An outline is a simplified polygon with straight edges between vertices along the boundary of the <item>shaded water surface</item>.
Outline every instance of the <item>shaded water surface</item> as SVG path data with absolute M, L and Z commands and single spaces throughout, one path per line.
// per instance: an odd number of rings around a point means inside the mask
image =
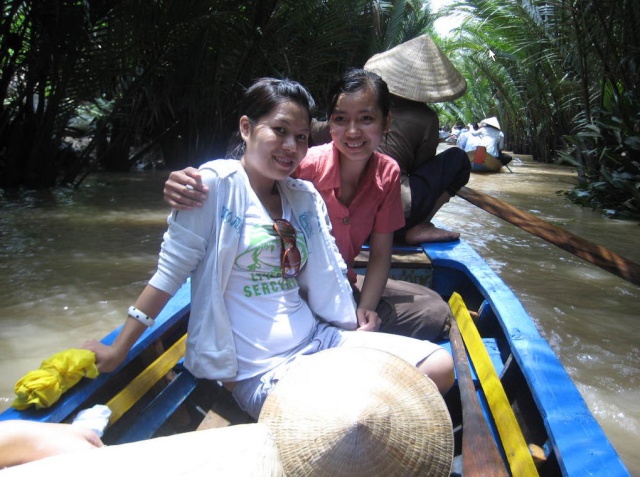
M 160 198 L 166 173 L 146 172 L 126 175 L 98 174 L 89 177 L 79 191 L 31 192 L 0 195 L 0 411 L 9 407 L 13 398 L 13 385 L 27 371 L 38 368 L 42 359 L 64 349 L 79 345 L 89 337 L 100 338 L 125 320 L 126 311 L 153 272 L 168 210 Z M 640 457 L 636 450 L 640 437 L 640 313 L 639 288 L 485 212 L 459 198 L 454 198 L 436 217 L 443 226 L 459 231 L 481 253 L 494 270 L 512 287 L 577 384 L 587 402 L 632 473 L 640 476 Z M 575 176 L 571 169 L 516 160 L 511 173 L 485 175 L 473 174 L 469 186 L 494 196 L 640 263 L 638 223 L 611 220 L 591 211 L 574 206 L 555 192 L 570 188 Z

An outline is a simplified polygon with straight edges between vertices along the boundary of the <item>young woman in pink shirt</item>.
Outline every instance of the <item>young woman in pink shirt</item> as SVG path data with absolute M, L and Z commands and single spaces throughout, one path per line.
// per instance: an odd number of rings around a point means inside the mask
M 311 148 L 293 175 L 299 178 L 311 181 L 325 201 L 332 224 L 332 231 L 338 248 L 349 268 L 349 279 L 352 284 L 358 305 L 358 318 L 361 329 L 376 330 L 434 341 L 446 336 L 451 318 L 448 306 L 439 295 L 426 287 L 388 278 L 390 266 L 394 232 L 404 226 L 404 216 L 400 193 L 400 170 L 396 160 L 376 151 L 391 123 L 390 96 L 386 83 L 376 74 L 362 69 L 353 69 L 346 72 L 329 90 L 327 115 L 332 139 L 331 143 Z M 188 168 L 183 171 L 172 172 L 165 185 L 165 201 L 174 208 L 185 209 L 200 205 L 200 200 L 207 192 L 202 185 L 196 169 Z M 354 260 L 367 240 L 370 247 L 369 260 L 366 276 L 357 276 L 353 268 Z

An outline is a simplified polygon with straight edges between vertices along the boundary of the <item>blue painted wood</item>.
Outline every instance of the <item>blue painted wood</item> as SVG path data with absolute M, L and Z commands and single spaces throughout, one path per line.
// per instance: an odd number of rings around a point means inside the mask
M 465 241 L 423 244 L 424 250 L 434 264 L 434 288 L 446 297 L 463 286 L 465 281 L 470 281 L 481 290 L 483 297 L 495 311 L 509 343 L 516 363 L 520 366 L 544 421 L 551 443 L 564 476 L 630 476 L 629 472 L 587 406 L 575 385 L 555 354 L 539 333 L 533 321 L 513 292 Z M 458 278 L 462 285 L 456 281 L 455 273 L 440 271 L 449 268 L 465 278 Z
M 183 285 L 158 316 L 153 327 L 145 331 L 132 348 L 124 362 L 113 372 L 102 374 L 94 379 L 83 379 L 74 387 L 72 391 L 63 395 L 58 402 L 48 409 L 38 410 L 32 408 L 22 411 L 11 408 L 0 414 L 0 420 L 21 419 L 45 422 L 63 422 L 68 418 L 83 409 L 85 401 L 110 382 L 117 374 L 119 370 L 125 366 L 187 314 L 190 308 L 190 281 Z M 117 336 L 122 325 L 101 340 L 104 344 L 111 344 Z
M 498 375 L 500 375 L 504 368 L 504 363 L 503 361 L 495 339 L 493 338 L 483 338 L 482 340 L 488 352 L 493 365 Z M 470 365 L 471 376 L 476 389 L 479 385 L 478 377 L 472 363 L 470 361 L 471 367 Z M 446 341 L 439 344 L 452 354 L 451 346 L 449 341 Z M 457 379 L 457 373 L 456 375 L 456 381 Z
M 149 403 L 145 409 L 138 414 L 127 431 L 118 439 L 117 444 L 128 443 L 151 438 L 155 433 L 167 420 L 176 411 L 195 389 L 197 385 L 197 380 L 190 372 L 185 369 L 170 383 Z

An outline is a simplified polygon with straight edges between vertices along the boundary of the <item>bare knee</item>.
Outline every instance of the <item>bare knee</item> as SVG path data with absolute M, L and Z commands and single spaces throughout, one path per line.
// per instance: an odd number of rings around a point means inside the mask
M 440 348 L 429 356 L 418 365 L 419 370 L 433 380 L 441 394 L 443 395 L 453 386 L 455 379 L 453 357 L 444 349 Z

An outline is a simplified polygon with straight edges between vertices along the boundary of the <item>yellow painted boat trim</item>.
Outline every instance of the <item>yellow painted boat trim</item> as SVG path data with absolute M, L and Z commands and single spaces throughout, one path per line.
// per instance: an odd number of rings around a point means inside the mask
M 107 403 L 112 412 L 110 419 L 110 424 L 114 424 L 147 392 L 161 379 L 168 374 L 184 355 L 186 348 L 186 333 L 178 340 L 166 351 L 147 367 Z
M 526 442 L 498 375 L 495 370 L 481 337 L 472 319 L 464 302 L 458 293 L 453 293 L 450 299 L 449 304 L 458 324 L 462 336 L 493 416 L 504 449 L 513 475 L 521 477 L 535 477 L 539 476 Z

